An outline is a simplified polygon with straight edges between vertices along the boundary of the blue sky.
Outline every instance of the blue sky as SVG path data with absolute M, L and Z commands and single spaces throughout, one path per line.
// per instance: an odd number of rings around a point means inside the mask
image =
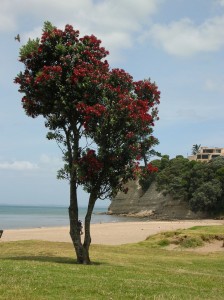
M 54 141 L 49 141 L 45 138 L 46 132 L 43 119 L 39 118 L 35 119 L 27 118 L 21 106 L 21 94 L 17 92 L 18 87 L 13 82 L 14 77 L 24 67 L 18 61 L 18 55 L 20 46 L 25 43 L 29 37 L 34 38 L 40 35 L 44 21 L 48 20 L 60 28 L 64 28 L 65 24 L 72 24 L 74 28 L 80 30 L 80 35 L 93 34 L 102 40 L 102 44 L 111 52 L 108 60 L 112 67 L 123 68 L 137 80 L 148 78 L 156 82 L 161 92 L 161 103 L 159 109 L 160 120 L 155 125 L 155 136 L 159 139 L 160 143 L 156 150 L 174 157 L 179 154 L 186 156 L 191 153 L 192 144 L 199 144 L 206 146 L 224 147 L 224 127 L 223 123 L 224 101 L 224 0 L 84 0 L 80 1 L 76 0 L 0 0 L 1 7 L 0 16 L 0 62 L 1 66 L 0 75 L 0 128 L 1 136 L 0 159 L 0 204 L 61 205 L 69 206 L 69 190 L 68 183 L 56 180 L 56 172 L 62 164 L 60 151 Z M 80 205 L 86 205 L 87 195 L 79 190 Z M 21 37 L 21 43 L 16 42 L 13 37 L 19 33 Z M 100 201 L 96 205 L 109 205 L 108 201 L 104 202 Z

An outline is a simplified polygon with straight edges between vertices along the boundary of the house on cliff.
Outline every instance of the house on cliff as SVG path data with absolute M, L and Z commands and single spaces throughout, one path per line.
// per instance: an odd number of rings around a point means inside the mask
M 224 157 L 224 148 L 220 148 L 216 147 L 212 148 L 206 147 L 200 147 L 200 148 L 197 154 L 195 155 L 188 156 L 189 161 L 190 160 L 194 160 L 198 161 L 207 162 L 215 158 L 222 156 Z

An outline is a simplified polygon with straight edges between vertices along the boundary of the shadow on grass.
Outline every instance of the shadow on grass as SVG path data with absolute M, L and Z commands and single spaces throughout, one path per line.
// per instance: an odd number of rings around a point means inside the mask
M 76 259 L 69 258 L 63 257 L 51 256 L 53 257 L 47 256 L 15 256 L 17 257 L 9 256 L 8 257 L 4 256 L 6 257 L 1 257 L 0 260 L 4 260 L 23 261 L 33 261 L 49 263 L 69 264 L 83 265 L 78 263 L 77 263 Z M 95 261 L 90 264 L 91 265 L 106 265 L 106 263 L 102 262 L 97 262 Z

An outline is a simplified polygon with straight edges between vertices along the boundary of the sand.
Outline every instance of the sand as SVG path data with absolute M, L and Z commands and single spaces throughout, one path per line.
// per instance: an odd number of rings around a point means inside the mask
M 188 228 L 194 226 L 220 225 L 224 225 L 224 220 L 193 220 L 189 221 L 156 221 L 134 222 L 110 223 L 92 224 L 91 227 L 92 244 L 117 245 L 129 243 L 134 243 L 145 240 L 148 236 L 164 231 L 168 231 L 172 230 Z M 39 240 L 63 242 L 71 242 L 71 239 L 69 235 L 69 227 L 52 227 L 50 228 L 40 228 L 26 229 L 8 230 L 4 230 L 3 234 L 0 240 L 0 242 L 10 241 L 29 240 Z

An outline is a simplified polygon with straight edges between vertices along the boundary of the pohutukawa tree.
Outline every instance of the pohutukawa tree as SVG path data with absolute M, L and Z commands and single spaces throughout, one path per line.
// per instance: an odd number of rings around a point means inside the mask
M 73 29 L 72 25 L 66 25 L 64 30 L 57 29 L 50 22 L 45 22 L 41 39 L 31 40 L 21 47 L 19 59 L 25 66 L 25 70 L 19 73 L 14 82 L 20 85 L 19 92 L 23 93 L 22 104 L 27 115 L 33 118 L 42 115 L 45 119 L 45 125 L 49 131 L 46 138 L 56 140 L 63 152 L 64 166 L 58 173 L 58 178 L 63 178 L 69 180 L 70 186 L 70 204 L 69 208 L 70 228 L 70 234 L 76 253 L 78 263 L 90 264 L 89 249 L 91 241 L 90 228 L 91 216 L 97 199 L 111 198 L 120 190 L 125 191 L 124 184 L 138 176 L 157 171 L 150 164 L 146 163 L 144 168 L 140 167 L 140 161 L 146 158 L 152 146 L 158 143 L 157 139 L 152 136 L 154 123 L 157 117 L 160 94 L 156 85 L 149 80 L 133 81 L 133 77 L 121 69 L 110 69 L 106 57 L 109 53 L 101 46 L 101 42 L 94 35 L 79 38 L 79 31 Z M 78 208 L 77 189 L 81 185 L 89 195 L 89 200 L 85 220 L 84 241 L 81 240 L 78 222 L 79 217 Z

